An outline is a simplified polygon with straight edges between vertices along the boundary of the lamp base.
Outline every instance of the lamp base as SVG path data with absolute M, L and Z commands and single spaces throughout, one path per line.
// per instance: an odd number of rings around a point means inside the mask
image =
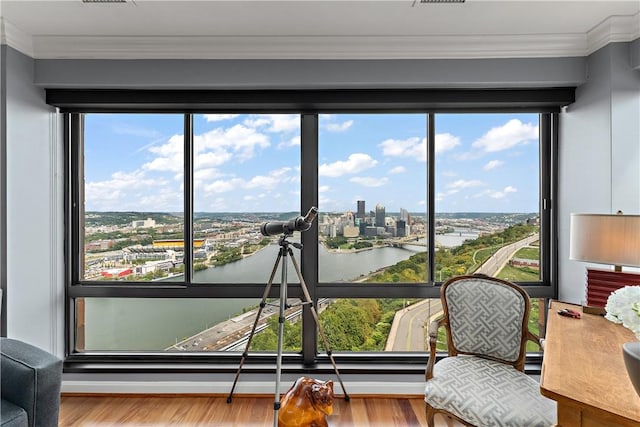
M 609 295 L 616 290 L 629 285 L 640 285 L 640 274 L 617 271 L 592 269 L 587 268 L 586 302 L 586 306 L 593 308 L 600 308 L 603 313 Z
M 586 314 L 592 314 L 596 315 L 603 316 L 607 313 L 604 307 L 600 307 L 583 305 L 582 308 L 582 312 Z

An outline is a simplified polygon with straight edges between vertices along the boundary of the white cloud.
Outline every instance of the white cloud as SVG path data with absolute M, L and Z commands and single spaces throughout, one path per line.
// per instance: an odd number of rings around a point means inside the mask
M 244 184 L 243 180 L 238 178 L 234 178 L 229 180 L 217 180 L 205 186 L 205 191 L 208 193 L 219 193 L 228 192 L 236 189 L 240 187 Z
M 222 197 L 217 197 L 211 201 L 207 201 L 207 206 L 202 208 L 201 210 L 206 211 L 225 211 L 229 209 L 229 207 L 227 201 Z
M 196 169 L 220 166 L 229 161 L 232 157 L 232 153 L 221 149 L 219 150 L 211 151 L 203 153 L 198 153 L 194 155 L 194 165 Z
M 268 132 L 291 132 L 300 130 L 300 123 L 301 119 L 300 115 L 294 114 L 265 114 L 263 115 L 255 115 L 251 116 L 244 121 L 244 124 L 249 127 L 254 129 L 263 128 Z
M 330 186 L 324 185 L 318 187 L 318 192 L 321 193 L 325 193 L 331 191 Z
M 352 177 L 349 181 L 357 184 L 368 187 L 378 187 L 383 186 L 388 183 L 388 178 L 384 177 L 380 178 L 372 177 Z
M 269 138 L 255 129 L 241 125 L 235 125 L 227 129 L 221 128 L 217 128 L 196 136 L 194 138 L 195 149 L 198 156 L 211 151 L 216 156 L 222 157 L 228 160 L 234 155 L 241 161 L 250 159 L 254 156 L 257 149 L 263 149 L 270 146 Z
M 290 174 L 291 171 L 295 171 L 295 169 L 287 167 L 283 167 L 269 172 L 267 175 L 257 175 L 247 180 L 235 177 L 226 180 L 220 179 L 204 186 L 204 190 L 208 193 L 221 193 L 236 190 L 254 190 L 258 189 L 266 191 L 276 190 L 286 183 L 294 183 L 299 181 L 299 176 Z M 259 195 L 254 196 L 259 197 Z
M 267 190 L 272 190 L 278 187 L 281 182 L 287 180 L 283 180 L 281 176 L 274 174 L 263 176 L 256 176 L 252 177 L 249 181 L 243 184 L 243 188 L 248 189 L 260 188 Z
M 343 161 L 338 161 L 328 164 L 323 164 L 319 166 L 319 176 L 338 177 L 347 174 L 355 174 L 375 166 L 378 162 L 366 153 L 355 153 L 348 156 L 348 159 Z
M 325 126 L 326 129 L 331 132 L 343 132 L 349 129 L 353 124 L 353 120 L 349 120 L 341 123 L 327 123 Z
M 406 172 L 406 168 L 402 166 L 398 166 L 393 168 L 389 171 L 389 174 L 401 174 Z
M 516 188 L 512 186 L 507 186 L 501 191 L 490 190 L 486 190 L 473 196 L 475 198 L 486 196 L 495 199 L 502 199 L 506 197 L 509 193 L 513 193 L 518 192 Z
M 490 129 L 487 133 L 473 143 L 473 147 L 480 149 L 486 152 L 493 152 L 500 151 L 530 142 L 538 139 L 539 135 L 538 126 L 531 123 L 523 123 L 517 119 L 512 119 L 502 126 Z
M 194 173 L 194 179 L 197 180 L 205 180 L 217 178 L 221 175 L 220 171 L 215 168 L 205 168 L 197 170 Z
M 195 151 L 194 162 L 196 169 L 220 166 L 229 161 L 235 156 L 239 161 L 244 161 L 254 157 L 256 150 L 270 147 L 269 138 L 253 129 L 240 125 L 235 125 L 228 129 L 217 128 L 194 137 Z M 183 156 L 184 148 L 184 135 L 174 135 L 164 144 L 149 147 L 149 152 L 158 156 L 143 165 L 143 169 L 147 170 L 181 172 L 184 166 Z
M 455 136 L 448 133 L 442 134 L 435 134 L 435 155 L 440 154 L 443 152 L 448 151 L 454 148 L 460 144 L 460 138 Z
M 159 156 L 151 161 L 144 164 L 142 168 L 146 170 L 165 171 L 178 172 L 182 171 L 184 167 L 183 158 L 184 146 L 184 139 L 183 135 L 173 135 L 165 144 L 149 147 L 149 152 Z
M 230 120 L 234 118 L 238 117 L 238 114 L 205 114 L 204 116 L 207 122 L 215 122 L 227 120 Z
M 445 199 L 447 197 L 457 193 L 460 191 L 459 188 L 452 188 L 444 192 L 440 192 L 436 194 L 436 201 L 441 201 Z
M 488 171 L 499 167 L 503 165 L 504 163 L 503 161 L 497 160 L 491 160 L 483 166 L 483 170 Z
M 284 141 L 279 144 L 278 143 L 278 148 L 281 149 L 291 147 L 300 146 L 301 144 L 301 138 L 298 134 L 288 140 Z
M 137 170 L 133 172 L 124 172 L 120 171 L 113 173 L 109 180 L 99 181 L 87 182 L 85 186 L 85 197 L 86 203 L 90 210 L 107 210 L 138 209 L 142 209 L 143 198 L 151 194 L 157 197 L 170 192 L 169 188 L 169 182 L 163 179 L 157 179 L 146 176 L 145 172 L 141 170 Z
M 461 179 L 447 185 L 447 188 L 454 189 L 459 189 L 476 187 L 481 186 L 483 185 L 482 181 L 476 180 L 463 180 Z
M 269 140 L 267 136 L 257 132 L 253 129 L 247 128 L 241 125 L 237 125 L 225 131 L 224 137 L 229 139 L 225 141 L 230 148 L 232 148 L 239 158 L 241 160 L 247 160 L 253 157 L 257 148 L 266 148 L 270 146 Z
M 143 168 L 149 170 L 160 171 L 183 172 L 184 166 L 181 153 L 171 157 L 159 157 L 143 165 Z
M 384 156 L 399 157 L 411 157 L 421 161 L 426 161 L 426 138 L 412 137 L 404 140 L 387 139 L 378 146 L 382 148 Z
M 183 200 L 183 196 L 182 192 L 174 191 L 163 191 L 156 193 L 150 194 L 146 190 L 136 201 L 136 208 L 140 210 L 168 210 L 175 209 L 176 206 L 180 206 Z
M 410 157 L 420 161 L 426 161 L 427 157 L 427 151 L 426 138 L 413 137 L 403 140 L 387 139 L 378 145 L 383 149 L 384 156 L 403 157 Z M 460 139 L 448 133 L 436 134 L 435 139 L 435 154 L 439 154 L 451 150 L 460 144 Z

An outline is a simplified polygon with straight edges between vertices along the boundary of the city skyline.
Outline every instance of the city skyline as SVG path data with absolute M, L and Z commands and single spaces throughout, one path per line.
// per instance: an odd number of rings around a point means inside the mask
M 194 203 L 196 212 L 297 212 L 300 208 L 300 119 L 298 115 L 226 115 L 194 115 Z M 382 204 L 390 211 L 406 210 L 417 213 L 426 211 L 426 115 L 421 114 L 320 115 L 318 167 L 319 177 L 319 211 L 324 212 L 357 211 L 357 200 L 366 200 L 369 207 Z M 538 211 L 539 154 L 537 114 L 437 114 L 436 119 L 436 212 L 534 212 Z M 160 114 L 87 114 L 85 129 L 85 195 L 87 211 L 152 211 L 181 212 L 183 208 L 182 115 Z

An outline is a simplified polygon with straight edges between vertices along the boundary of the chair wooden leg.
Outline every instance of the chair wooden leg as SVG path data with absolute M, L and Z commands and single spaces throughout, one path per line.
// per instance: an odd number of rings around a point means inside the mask
M 445 421 L 448 427 L 454 427 L 454 422 L 453 418 L 447 415 L 444 415 Z
M 435 411 L 433 407 L 427 403 L 426 404 L 426 414 L 427 426 L 430 427 L 435 427 L 434 419 Z

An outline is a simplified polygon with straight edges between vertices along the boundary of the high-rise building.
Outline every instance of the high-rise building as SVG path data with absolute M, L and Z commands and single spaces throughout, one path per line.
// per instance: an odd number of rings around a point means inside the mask
M 362 219 L 364 219 L 366 215 L 365 212 L 365 201 L 363 200 L 358 200 L 357 203 L 357 212 L 356 217 Z
M 379 204 L 376 205 L 375 214 L 375 226 L 378 227 L 385 227 L 385 220 L 386 214 L 385 207 Z
M 397 237 L 407 237 L 407 223 L 405 220 L 401 219 L 396 222 Z
M 400 220 L 401 220 L 405 221 L 407 225 L 411 224 L 411 216 L 408 211 L 407 209 L 401 208 L 400 211 Z

